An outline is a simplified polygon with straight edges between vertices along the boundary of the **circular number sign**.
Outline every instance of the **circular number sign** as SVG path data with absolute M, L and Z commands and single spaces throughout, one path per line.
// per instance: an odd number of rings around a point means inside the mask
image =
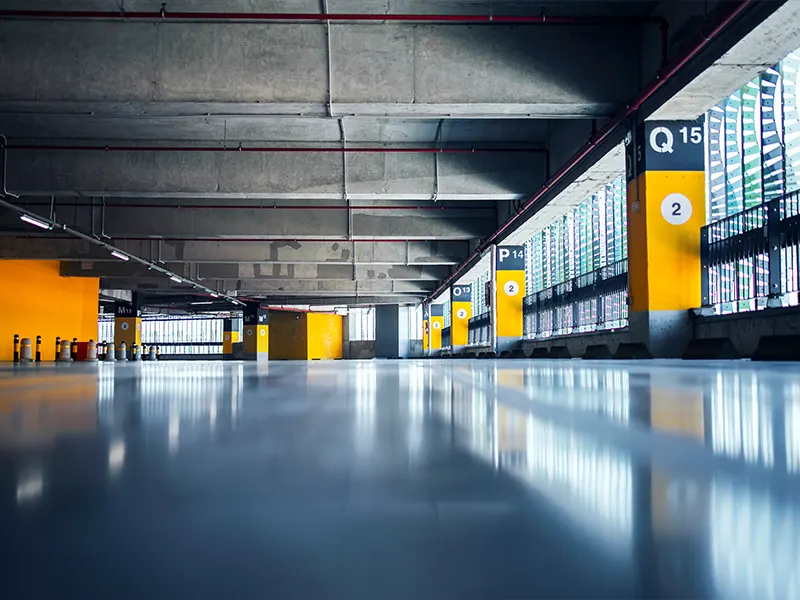
M 252 329 L 247 329 L 246 333 L 248 336 L 252 336 L 253 334 L 253 333 Z
M 504 286 L 504 292 L 509 296 L 516 296 L 519 291 L 519 285 L 513 281 L 508 281 Z
M 692 205 L 689 199 L 684 195 L 677 193 L 673 193 L 666 196 L 661 205 L 661 212 L 664 219 L 669 223 L 673 225 L 681 225 L 686 223 L 692 217 Z
M 433 323 L 433 327 L 434 329 L 438 329 L 442 327 L 441 326 L 440 322 L 437 321 Z
M 466 310 L 462 308 L 463 309 L 459 309 L 456 314 L 457 318 L 461 319 L 465 319 L 467 315 L 467 311 Z
M 122 323 L 121 324 L 121 328 L 123 331 L 127 331 L 129 328 L 129 324 L 124 322 Z

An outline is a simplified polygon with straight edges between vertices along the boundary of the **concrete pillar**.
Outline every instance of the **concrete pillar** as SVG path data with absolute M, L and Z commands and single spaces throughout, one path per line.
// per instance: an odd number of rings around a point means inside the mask
M 451 345 L 453 353 L 460 351 L 468 344 L 468 333 L 469 319 L 473 316 L 472 305 L 472 284 L 468 285 L 455 285 L 451 287 Z
M 349 315 L 342 315 L 342 359 L 350 359 L 350 319 Z
M 430 351 L 437 352 L 441 349 L 442 343 L 442 330 L 444 326 L 444 308 L 443 304 L 433 304 L 429 306 L 429 314 L 430 328 L 429 339 Z
M 375 357 L 380 358 L 407 358 L 409 354 L 408 307 L 396 305 L 383 305 L 375 307 Z
M 692 329 L 689 310 L 701 306 L 700 229 L 705 223 L 704 127 L 702 121 L 651 121 L 640 126 L 626 138 L 626 163 L 628 212 L 629 320 L 631 341 L 644 343 L 654 357 L 679 357 L 692 337 Z
M 135 343 L 138 347 L 142 344 L 141 335 L 142 326 L 141 322 L 140 301 L 137 293 L 133 293 L 131 302 L 120 300 L 115 301 L 114 338 L 114 343 L 117 348 L 121 347 L 121 343 L 125 343 L 127 348 L 131 348 Z
M 494 352 L 499 353 L 512 347 L 519 343 L 523 334 L 523 301 L 526 293 L 525 280 L 525 245 L 521 246 L 497 246 L 493 252 L 493 263 L 492 276 L 493 298 L 492 307 Z
M 253 361 L 267 361 L 269 356 L 269 339 L 268 310 L 260 307 L 259 303 L 248 303 L 243 310 L 244 340 L 244 360 Z

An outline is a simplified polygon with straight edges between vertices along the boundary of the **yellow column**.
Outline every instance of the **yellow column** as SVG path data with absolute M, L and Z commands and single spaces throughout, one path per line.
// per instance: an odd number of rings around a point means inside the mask
M 426 355 L 430 348 L 430 326 L 429 309 L 429 305 L 423 303 L 423 351 Z
M 429 306 L 430 314 L 430 346 L 431 350 L 437 351 L 441 349 L 442 339 L 442 330 L 444 326 L 444 306 L 441 304 L 433 304 Z
M 454 351 L 464 347 L 468 344 L 468 328 L 469 320 L 472 316 L 472 285 L 455 285 L 451 287 L 451 346 Z
M 115 347 L 119 348 L 122 342 L 125 342 L 128 352 L 130 352 L 133 345 L 141 346 L 141 323 L 140 312 L 136 302 L 130 303 L 117 301 L 115 305 L 114 334 L 114 339 Z
M 233 344 L 234 344 L 239 342 L 239 324 L 238 319 L 233 318 L 223 319 L 223 357 L 226 359 L 232 359 L 233 355 Z
M 676 357 L 681 355 L 692 334 L 689 310 L 701 306 L 700 229 L 706 222 L 704 157 L 704 129 L 702 121 L 653 121 L 644 123 L 626 141 L 626 157 L 628 216 L 629 316 L 631 341 L 645 343 L 653 355 L 659 357 Z
M 494 293 L 495 305 L 492 313 L 495 319 L 495 326 L 496 338 L 495 351 L 499 353 L 515 345 L 521 340 L 523 333 L 523 302 L 525 295 L 525 246 L 497 246 L 494 253 Z

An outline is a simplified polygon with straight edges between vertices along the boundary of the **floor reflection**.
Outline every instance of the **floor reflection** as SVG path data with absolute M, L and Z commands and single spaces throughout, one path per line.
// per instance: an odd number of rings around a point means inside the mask
M 778 500 L 759 490 L 750 490 L 722 479 L 716 479 L 711 484 L 710 507 L 710 548 L 713 579 L 720 597 L 738 597 L 769 600 L 792 600 L 800 598 L 800 511 L 794 498 L 791 502 Z
M 105 582 L 123 579 L 133 597 L 154 597 L 153 581 L 139 575 L 163 571 L 173 596 L 251 596 L 256 589 L 277 597 L 324 597 L 334 587 L 341 597 L 593 597 L 800 598 L 800 374 L 786 367 L 713 364 L 546 361 L 375 361 L 334 363 L 97 365 L 93 370 L 45 373 L 38 380 L 0 374 L 0 523 L 16 551 L 2 573 L 35 597 L 49 596 L 62 574 L 47 581 L 20 576 L 34 564 L 40 572 L 88 574 L 82 547 L 89 543 Z M 230 569 L 242 571 L 241 588 L 230 587 Z M 102 595 L 82 578 L 84 596 Z
M 600 532 L 607 552 L 623 551 L 633 561 L 651 560 L 638 566 L 656 573 L 648 588 L 670 591 L 671 595 L 759 599 L 800 598 L 800 478 L 796 478 L 800 437 L 800 382 L 794 372 L 712 370 L 703 372 L 656 369 L 647 373 L 616 368 L 550 366 L 527 368 L 497 367 L 491 379 L 476 373 L 453 380 L 451 400 L 443 399 L 437 414 L 451 421 L 462 433 L 462 442 L 470 451 L 540 492 L 561 508 L 582 530 Z M 696 453 L 712 452 L 718 456 L 786 474 L 777 491 L 710 470 L 702 477 L 661 468 L 632 455 L 624 440 L 616 444 L 600 443 L 591 431 L 560 426 L 536 416 L 540 404 L 573 407 L 624 424 L 643 425 L 669 435 L 697 441 Z M 529 401 L 527 410 L 518 403 L 503 405 L 510 389 Z M 634 547 L 650 549 L 635 558 L 629 553 Z

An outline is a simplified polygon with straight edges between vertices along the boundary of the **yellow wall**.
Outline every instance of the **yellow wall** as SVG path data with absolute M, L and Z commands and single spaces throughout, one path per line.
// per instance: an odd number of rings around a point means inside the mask
M 76 337 L 81 341 L 97 338 L 98 322 L 99 278 L 67 278 L 59 276 L 59 261 L 47 261 L 0 260 L 0 361 L 13 361 L 13 334 L 19 334 L 21 338 L 29 336 L 34 343 L 36 335 L 42 335 L 42 360 L 51 361 L 55 358 L 55 338 L 70 339 Z
M 286 311 L 270 310 L 268 331 L 269 339 L 269 359 L 274 360 L 306 360 L 308 351 L 307 339 L 308 325 L 305 313 L 293 311 Z
M 342 317 L 336 314 L 316 313 L 309 313 L 306 315 L 307 321 L 308 347 L 307 359 L 331 359 L 342 358 Z

